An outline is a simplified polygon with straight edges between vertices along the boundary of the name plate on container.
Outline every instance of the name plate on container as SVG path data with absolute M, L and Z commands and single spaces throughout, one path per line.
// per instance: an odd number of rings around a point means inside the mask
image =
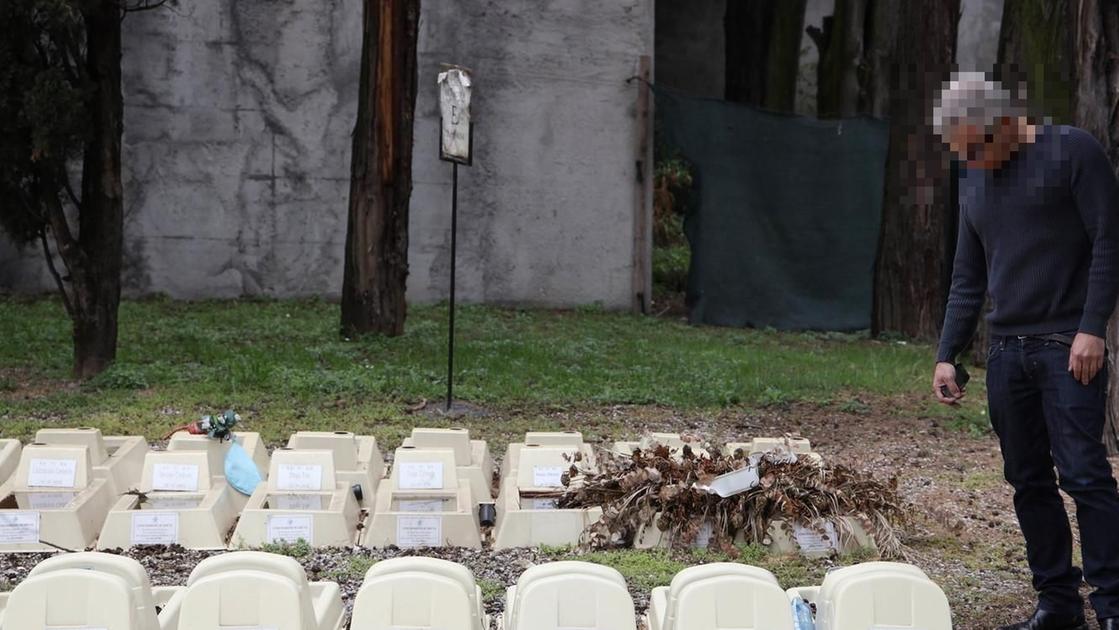
M 131 527 L 131 536 L 130 540 L 132 545 L 170 545 L 178 542 L 179 526 L 179 514 L 174 512 L 161 512 L 145 511 L 132 514 Z
M 282 464 L 278 466 L 276 486 L 277 490 L 320 490 L 322 483 L 322 465 L 314 465 Z
M 9 544 L 39 544 L 40 522 L 39 512 L 16 511 L 0 511 L 0 543 Z
M 77 461 L 72 459 L 47 459 L 33 458 L 30 462 L 28 473 L 28 487 L 37 487 L 73 488 L 76 480 Z
M 278 542 L 295 543 L 301 539 L 309 543 L 313 543 L 313 517 L 309 515 L 273 515 L 268 518 L 266 539 L 270 542 Z
M 192 464 L 167 464 L 154 464 L 152 468 L 152 489 L 156 491 L 176 491 L 197 492 L 199 485 L 199 466 Z
M 568 469 L 563 466 L 533 466 L 533 487 L 562 487 L 562 478 L 564 471 Z
M 406 462 L 399 464 L 400 470 L 398 476 L 399 489 L 443 489 L 443 462 Z
M 443 545 L 442 526 L 442 518 L 438 516 L 424 516 L 420 517 L 404 516 L 397 516 L 397 537 L 396 543 L 400 548 L 421 547 L 437 547 Z

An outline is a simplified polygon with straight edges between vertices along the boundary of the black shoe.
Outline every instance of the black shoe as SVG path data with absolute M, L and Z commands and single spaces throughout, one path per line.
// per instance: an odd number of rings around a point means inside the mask
M 1111 618 L 1101 619 L 1100 622 L 1100 630 L 1119 630 L 1119 617 L 1109 617 Z
M 999 630 L 1090 630 L 1082 615 L 1062 615 L 1048 612 L 1038 609 L 1028 621 L 1001 627 Z M 1105 630 L 1119 630 L 1119 620 L 1113 619 L 1114 625 Z

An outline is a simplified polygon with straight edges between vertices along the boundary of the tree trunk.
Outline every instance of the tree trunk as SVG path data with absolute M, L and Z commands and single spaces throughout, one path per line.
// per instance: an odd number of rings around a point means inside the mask
M 1114 0 L 1019 0 L 1005 4 L 1000 38 L 998 74 L 1004 81 L 1025 87 L 1032 114 L 1047 117 L 1058 123 L 1073 124 L 1090 132 L 1102 143 L 1114 167 L 1119 167 L 1119 36 L 1119 3 Z M 1119 317 L 1113 314 L 1108 333 L 1110 375 L 1107 429 L 1104 438 L 1112 455 L 1119 452 Z
M 890 105 L 890 133 L 881 231 L 875 271 L 872 326 L 873 333 L 898 332 L 917 338 L 934 338 L 943 319 L 951 262 L 948 257 L 950 224 L 955 205 L 951 196 L 950 161 L 947 152 L 926 121 L 934 98 L 954 66 L 960 0 L 910 1 L 901 3 Z
M 790 113 L 794 110 L 806 0 L 728 0 L 725 15 L 725 91 L 727 100 L 745 103 L 773 111 Z
M 864 43 L 870 0 L 836 0 L 833 15 L 824 19 L 824 29 L 810 29 L 810 33 L 821 51 L 818 65 L 817 114 L 820 118 L 852 117 L 861 113 L 861 106 L 866 100 L 866 87 L 863 82 L 865 76 Z
M 897 43 L 898 22 L 900 15 L 900 8 L 895 0 L 870 0 L 867 15 L 869 19 L 864 36 L 864 64 L 866 68 L 866 74 L 863 80 L 865 99 L 860 111 L 880 119 L 886 118 L 889 114 L 890 100 L 890 89 L 893 58 Z
M 353 136 L 350 195 L 341 308 L 341 327 L 343 335 L 350 336 L 373 332 L 389 335 L 403 334 L 406 312 L 405 291 L 407 274 L 408 212 L 411 189 L 411 166 L 417 67 L 416 47 L 421 0 L 364 0 L 363 39 L 357 122 Z
M 890 64 L 895 48 L 899 5 L 889 0 L 836 0 L 834 14 L 824 18 L 823 28 L 809 27 L 808 32 L 819 50 L 820 59 L 817 70 L 817 111 L 820 118 L 850 117 L 865 114 L 884 119 L 888 114 L 889 100 Z
M 118 333 L 117 315 L 120 300 L 123 234 L 123 200 L 121 176 L 121 142 L 123 127 L 121 80 L 121 15 L 119 3 L 114 0 L 101 0 L 90 4 L 83 14 L 87 39 L 86 70 L 92 90 L 88 101 L 92 132 L 85 144 L 83 156 L 81 205 L 78 244 L 83 264 L 69 264 L 73 298 L 74 375 L 79 378 L 87 378 L 101 372 L 115 359 Z

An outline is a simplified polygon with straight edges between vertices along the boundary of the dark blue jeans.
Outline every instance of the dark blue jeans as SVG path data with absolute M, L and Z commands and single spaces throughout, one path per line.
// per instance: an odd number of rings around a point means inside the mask
M 1027 556 L 1042 609 L 1056 613 L 1080 613 L 1083 603 L 1078 592 L 1083 577 L 1096 589 L 1090 600 L 1100 618 L 1119 616 L 1119 495 L 1102 440 L 1106 413 L 1107 366 L 1086 386 L 1078 383 L 1067 369 L 1070 348 L 1058 342 L 1032 338 L 994 337 L 988 355 L 987 388 L 992 425 L 999 438 L 1004 461 L 1004 475 L 1014 489 L 1014 505 L 1026 543 Z M 1071 528 L 1058 487 L 1075 500 L 1083 556 L 1084 572 L 1073 565 Z

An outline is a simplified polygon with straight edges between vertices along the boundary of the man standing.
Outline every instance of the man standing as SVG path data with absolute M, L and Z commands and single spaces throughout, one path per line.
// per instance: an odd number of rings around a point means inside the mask
M 1106 399 L 1105 330 L 1119 294 L 1119 188 L 1105 151 L 1090 134 L 1074 127 L 1030 124 L 1023 106 L 1004 88 L 981 73 L 960 73 L 945 87 L 934 111 L 934 127 L 964 166 L 959 183 L 960 220 L 953 276 L 933 381 L 934 393 L 943 404 L 954 404 L 963 397 L 953 363 L 974 333 L 987 293 L 991 298 L 987 385 L 991 420 L 1002 449 L 1005 477 L 1014 489 L 1014 503 L 1040 603 L 1031 619 L 1003 630 L 1087 630 L 1079 590 L 1083 578 L 1096 589 L 1090 599 L 1104 630 L 1119 630 L 1119 496 L 1102 441 Z M 1083 571 L 1073 565 L 1071 528 L 1058 487 L 1074 499 L 1082 541 Z

